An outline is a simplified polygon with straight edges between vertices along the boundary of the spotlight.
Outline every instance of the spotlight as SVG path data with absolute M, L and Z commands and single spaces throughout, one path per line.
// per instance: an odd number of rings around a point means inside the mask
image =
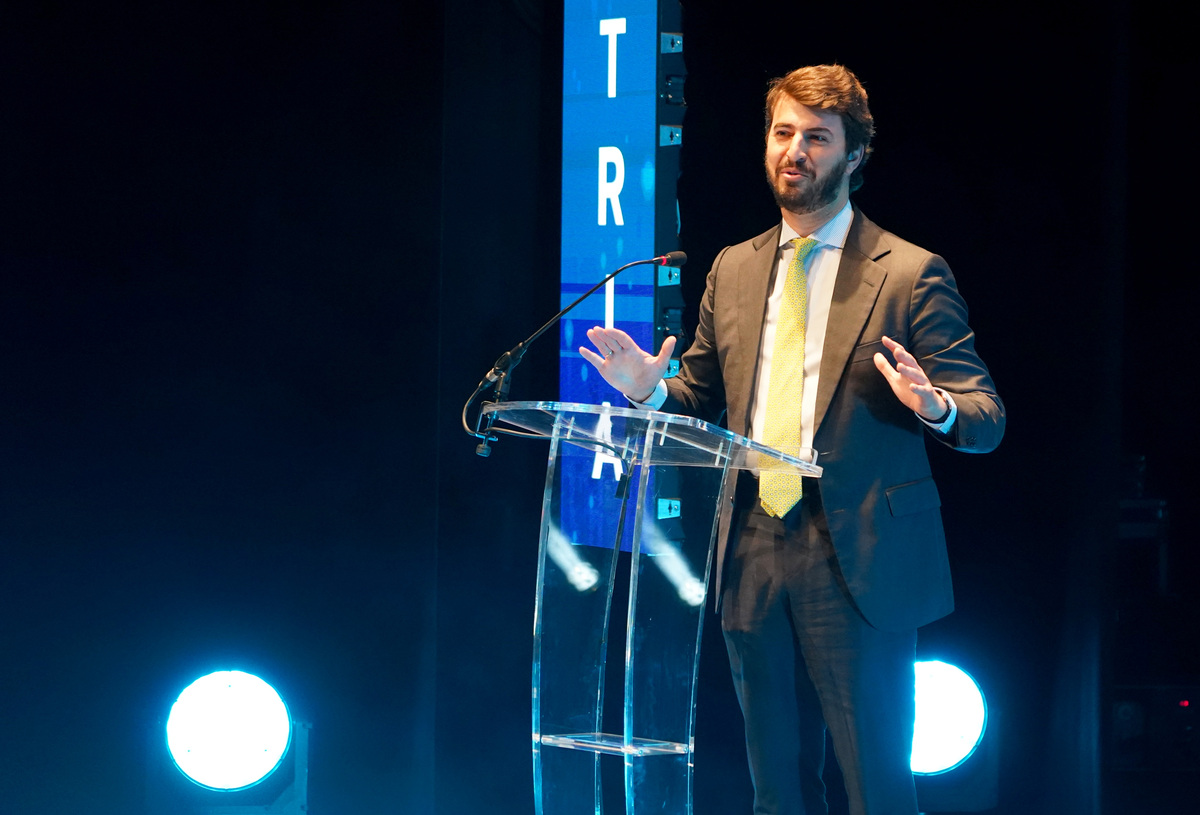
M 292 721 L 286 704 L 273 687 L 257 676 L 238 670 L 222 670 L 200 677 L 186 687 L 172 705 L 164 726 L 160 718 L 155 741 L 157 758 L 148 769 L 147 808 L 150 815 L 238 815 L 249 812 L 301 815 L 307 808 L 308 725 Z M 162 752 L 164 730 L 170 763 Z
M 291 740 L 292 728 L 287 709 L 278 693 L 262 679 L 242 671 L 218 671 L 197 679 L 183 691 L 171 709 L 166 728 L 168 749 L 178 768 L 192 781 L 209 789 L 230 791 L 248 788 L 264 780 L 279 766 Z
M 911 764 L 914 774 L 933 775 L 950 771 L 965 761 L 978 746 L 986 727 L 987 713 L 983 696 L 976 682 L 964 671 L 957 667 L 941 661 L 915 662 L 916 680 L 916 717 Z
M 922 812 L 973 812 L 994 808 L 998 802 L 998 739 L 981 688 L 970 675 L 954 665 L 935 660 L 915 663 L 916 685 L 916 714 L 911 765 L 915 778 L 919 805 Z

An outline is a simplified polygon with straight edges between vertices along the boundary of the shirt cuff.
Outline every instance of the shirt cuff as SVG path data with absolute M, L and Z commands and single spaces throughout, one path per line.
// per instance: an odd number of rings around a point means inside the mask
M 918 414 L 915 415 L 927 426 L 936 432 L 944 434 L 948 432 L 953 425 L 957 415 L 957 407 L 955 402 L 950 394 L 941 388 L 933 389 L 944 398 L 949 406 L 949 412 L 944 420 L 938 423 L 931 422 Z
M 667 399 L 668 393 L 667 387 L 664 380 L 660 379 L 654 391 L 646 401 L 640 402 L 630 399 L 626 396 L 630 403 L 636 407 L 649 410 L 657 410 L 661 408 Z

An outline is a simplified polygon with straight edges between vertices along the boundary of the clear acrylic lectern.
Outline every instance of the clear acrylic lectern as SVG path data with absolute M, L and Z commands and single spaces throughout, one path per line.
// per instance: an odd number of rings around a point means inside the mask
M 624 756 L 626 815 L 690 815 L 695 691 L 703 612 L 721 498 L 731 471 L 784 468 L 815 478 L 822 471 L 813 461 L 792 457 L 694 418 L 635 409 L 548 402 L 516 402 L 486 405 L 484 414 L 551 440 L 543 503 L 534 627 L 533 700 L 533 746 L 535 798 L 537 815 L 602 815 L 600 758 L 603 753 Z M 602 719 L 608 628 L 621 545 L 631 551 L 625 649 L 623 722 L 618 732 L 603 732 Z

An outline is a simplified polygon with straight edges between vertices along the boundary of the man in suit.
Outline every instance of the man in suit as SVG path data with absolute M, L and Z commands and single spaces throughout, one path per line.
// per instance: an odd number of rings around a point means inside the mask
M 1000 442 L 1005 412 L 975 345 L 953 277 L 943 259 L 880 229 L 849 203 L 850 192 L 859 186 L 874 130 L 865 92 L 854 74 L 837 65 L 803 67 L 774 82 L 767 96 L 766 173 L 783 219 L 758 237 L 721 251 L 708 276 L 695 342 L 682 357 L 679 376 L 663 379 L 675 342 L 669 337 L 657 355 L 644 352 L 620 329 L 593 328 L 587 334 L 597 350 L 579 349 L 607 381 L 639 405 L 728 422 L 729 428 L 789 453 L 818 450 L 823 477 L 809 480 L 765 470 L 732 482 L 718 538 L 716 588 L 734 683 L 743 712 L 757 815 L 812 815 L 827 812 L 822 774 L 826 728 L 830 733 L 854 815 L 916 815 L 915 791 L 909 765 L 915 708 L 913 667 L 917 628 L 952 611 L 953 601 L 938 495 L 925 450 L 926 436 L 965 452 L 988 452 Z

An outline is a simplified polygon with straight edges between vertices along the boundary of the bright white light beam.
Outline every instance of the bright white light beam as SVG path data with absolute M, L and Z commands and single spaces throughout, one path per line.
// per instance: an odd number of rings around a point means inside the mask
M 209 789 L 230 791 L 250 787 L 265 779 L 277 768 L 287 750 L 291 736 L 291 721 L 287 709 L 278 693 L 262 679 L 241 671 L 219 671 L 200 678 L 184 689 L 171 709 L 166 727 L 168 749 L 177 766 L 192 781 Z
M 981 741 L 986 727 L 987 711 L 983 695 L 978 685 L 968 674 L 957 667 L 941 661 L 915 662 L 916 686 L 916 717 L 911 762 L 912 772 L 923 775 L 935 775 L 954 769 L 971 755 Z

